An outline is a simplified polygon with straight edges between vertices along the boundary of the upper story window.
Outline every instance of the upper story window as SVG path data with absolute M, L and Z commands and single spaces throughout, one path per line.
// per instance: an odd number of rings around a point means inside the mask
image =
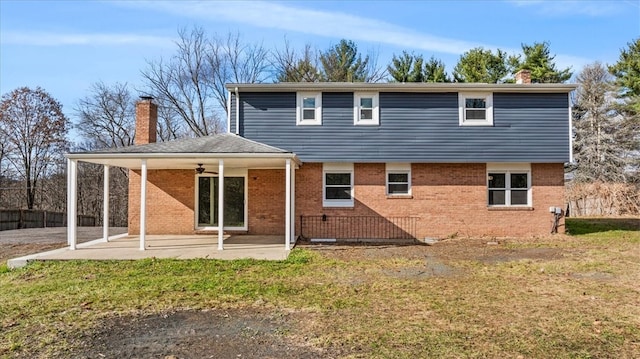
M 386 163 L 386 186 L 387 190 L 386 192 L 387 196 L 405 196 L 411 194 L 411 163 Z
M 354 207 L 353 190 L 354 177 L 353 165 L 352 163 L 325 163 L 323 166 L 323 207 Z
M 314 92 L 312 93 L 297 93 L 297 106 L 296 125 L 322 125 L 322 96 L 320 92 Z
M 493 95 L 490 93 L 459 93 L 459 126 L 493 126 Z
M 354 125 L 379 125 L 379 93 L 360 93 L 356 92 L 354 95 Z
M 529 207 L 532 205 L 531 196 L 531 176 L 530 165 L 526 164 L 520 165 L 502 165 L 488 166 L 487 172 L 488 176 L 488 206 L 518 206 Z

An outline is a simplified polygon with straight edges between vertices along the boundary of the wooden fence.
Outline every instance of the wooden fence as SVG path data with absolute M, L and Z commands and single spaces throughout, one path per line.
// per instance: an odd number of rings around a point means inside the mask
M 0 210 L 0 231 L 7 230 L 32 228 L 62 227 L 66 226 L 66 213 L 60 212 L 55 212 L 32 210 Z M 78 226 L 96 226 L 96 218 L 92 216 L 82 215 L 78 215 Z

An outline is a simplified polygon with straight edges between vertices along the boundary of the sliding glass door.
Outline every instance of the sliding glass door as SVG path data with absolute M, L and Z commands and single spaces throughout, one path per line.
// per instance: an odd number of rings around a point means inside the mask
M 242 228 L 246 227 L 245 218 L 245 177 L 224 177 L 224 227 L 231 227 Z M 197 200 L 198 204 L 197 215 L 197 223 L 198 227 L 209 227 L 218 226 L 218 177 L 208 176 L 199 176 L 197 182 Z

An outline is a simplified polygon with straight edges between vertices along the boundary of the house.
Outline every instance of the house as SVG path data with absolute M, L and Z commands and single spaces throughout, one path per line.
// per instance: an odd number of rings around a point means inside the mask
M 152 99 L 144 97 L 137 105 L 136 146 L 68 155 L 70 214 L 75 213 L 75 167 L 79 160 L 120 167 L 130 168 L 129 233 L 141 233 L 141 250 L 145 234 L 166 234 L 217 233 L 220 249 L 223 245 L 220 222 L 226 232 L 284 235 L 287 249 L 297 236 L 326 240 L 345 239 L 395 239 L 464 236 L 523 236 L 548 234 L 559 210 L 564 206 L 564 163 L 571 161 L 571 118 L 569 94 L 576 86 L 568 84 L 530 84 L 528 71 L 518 72 L 516 84 L 440 83 L 314 83 L 228 84 L 229 108 L 226 133 L 198 138 L 156 143 L 157 108 Z M 70 230 L 70 244 L 75 242 Z

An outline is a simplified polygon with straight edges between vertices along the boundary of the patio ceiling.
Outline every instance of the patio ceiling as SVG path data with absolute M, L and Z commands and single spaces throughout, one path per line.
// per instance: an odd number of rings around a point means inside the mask
M 125 154 L 105 153 L 87 153 L 83 154 L 68 154 L 67 158 L 84 162 L 114 166 L 132 169 L 141 169 L 141 159 L 147 159 L 147 169 L 195 169 L 199 164 L 203 164 L 204 169 L 215 171 L 218 165 L 218 160 L 224 160 L 225 168 L 260 168 L 264 169 L 273 168 L 285 168 L 286 164 L 286 159 L 291 159 L 299 168 L 300 162 L 294 154 L 288 153 L 275 154 L 253 153 L 240 153 L 236 154 L 226 153 L 152 153 L 129 153 Z

